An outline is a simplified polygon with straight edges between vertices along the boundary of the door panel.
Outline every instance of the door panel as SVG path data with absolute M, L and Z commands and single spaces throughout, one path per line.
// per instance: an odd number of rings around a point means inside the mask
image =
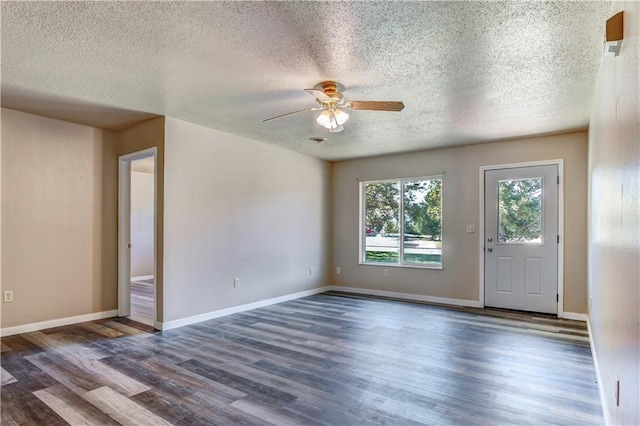
M 491 170 L 485 172 L 485 306 L 557 314 L 557 264 L 558 202 L 557 165 L 541 166 Z
M 512 284 L 512 257 L 498 257 L 498 292 L 512 293 L 513 289 Z
M 543 295 L 542 264 L 542 259 L 538 258 L 525 258 L 525 290 L 526 294 L 531 295 Z

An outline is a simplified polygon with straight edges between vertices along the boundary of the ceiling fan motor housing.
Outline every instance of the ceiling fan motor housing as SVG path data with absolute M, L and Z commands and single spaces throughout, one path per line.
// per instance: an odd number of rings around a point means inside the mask
M 318 84 L 314 87 L 322 91 L 323 93 L 332 99 L 332 103 L 336 105 L 342 105 L 344 101 L 344 96 L 338 91 L 341 89 L 341 85 L 334 81 L 324 81 Z

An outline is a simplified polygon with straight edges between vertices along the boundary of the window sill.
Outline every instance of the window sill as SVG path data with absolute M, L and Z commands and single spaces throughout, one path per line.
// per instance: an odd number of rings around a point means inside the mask
M 371 266 L 399 268 L 422 269 L 426 269 L 443 270 L 442 265 L 428 265 L 406 264 L 399 264 L 385 263 L 365 262 L 359 261 L 359 265 L 367 266 Z

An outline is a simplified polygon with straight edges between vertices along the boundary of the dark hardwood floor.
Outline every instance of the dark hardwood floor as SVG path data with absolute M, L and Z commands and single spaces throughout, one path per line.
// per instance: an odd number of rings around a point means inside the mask
M 603 424 L 603 420 L 587 334 L 584 323 L 492 310 L 460 309 L 335 293 L 325 293 L 160 333 L 127 319 L 109 319 L 2 338 L 2 363 L 1 414 L 3 425 L 119 424 L 128 425 L 266 425 L 454 424 L 469 425 L 509 424 L 570 425 Z

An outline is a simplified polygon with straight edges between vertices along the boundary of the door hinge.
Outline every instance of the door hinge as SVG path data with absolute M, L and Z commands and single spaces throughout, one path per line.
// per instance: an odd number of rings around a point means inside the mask
M 557 302 L 559 302 L 559 294 L 557 294 Z
M 557 241 L 558 245 L 560 241 L 560 238 L 558 234 L 557 236 Z
M 558 175 L 557 177 L 557 182 L 558 186 L 560 182 L 560 179 Z

